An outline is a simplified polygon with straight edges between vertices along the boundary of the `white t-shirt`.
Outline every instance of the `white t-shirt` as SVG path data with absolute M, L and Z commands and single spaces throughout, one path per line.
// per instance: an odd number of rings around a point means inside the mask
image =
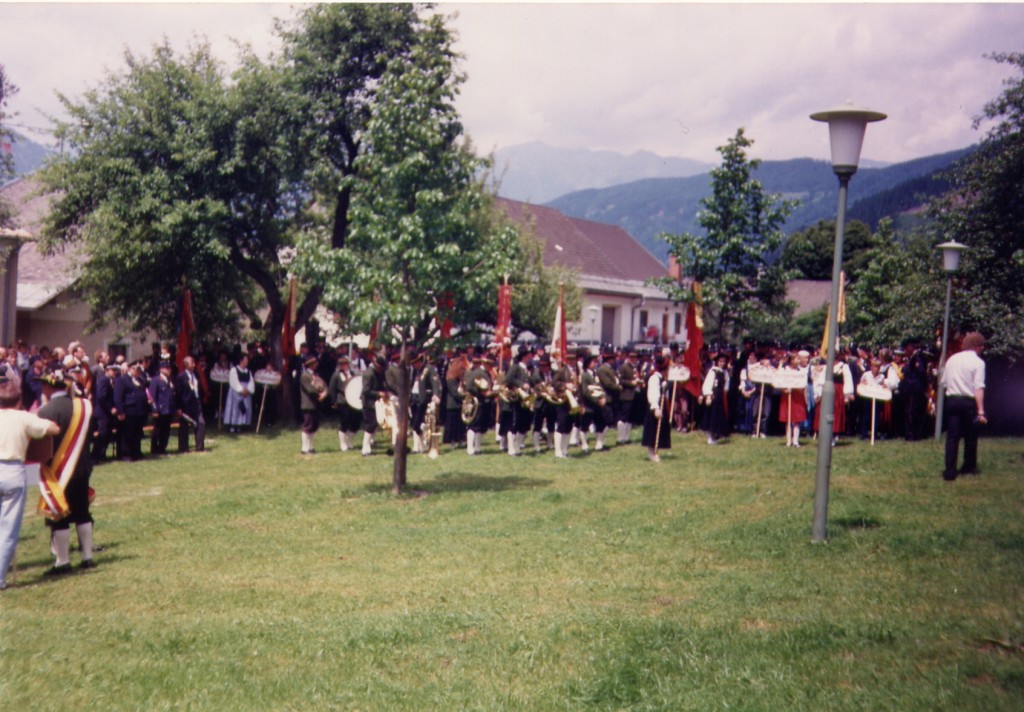
M 14 461 L 23 462 L 30 439 L 38 439 L 45 436 L 51 424 L 49 420 L 43 419 L 32 413 L 24 411 L 4 408 L 0 410 L 0 461 Z
M 957 396 L 974 397 L 976 390 L 985 388 L 985 364 L 976 351 L 972 349 L 959 352 L 949 358 L 943 371 L 942 379 L 947 396 Z

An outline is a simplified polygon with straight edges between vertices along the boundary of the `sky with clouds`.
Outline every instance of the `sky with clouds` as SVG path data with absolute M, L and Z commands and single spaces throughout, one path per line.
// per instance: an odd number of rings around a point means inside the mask
M 538 140 L 553 146 L 632 153 L 641 150 L 717 163 L 716 150 L 742 126 L 756 143 L 751 153 L 762 159 L 828 158 L 827 128 L 809 121 L 808 114 L 849 101 L 887 113 L 890 119 L 869 128 L 864 157 L 894 163 L 970 145 L 982 137 L 971 123 L 1012 73 L 1009 67 L 984 58 L 985 53 L 1024 51 L 1024 3 L 854 4 L 670 3 L 446 3 L 439 10 L 459 13 L 454 22 L 468 77 L 459 100 L 466 130 L 482 152 Z M 194 35 L 205 35 L 226 63 L 235 57 L 234 40 L 249 42 L 262 55 L 274 47 L 273 19 L 291 17 L 290 5 L 263 3 L 145 3 L 81 4 L 10 2 L 0 0 L 0 60 L 20 91 L 7 108 L 20 113 L 12 122 L 23 127 L 47 127 L 46 115 L 60 114 L 56 91 L 74 97 L 99 83 L 107 70 L 122 71 L 124 49 L 144 53 L 165 35 L 174 47 L 183 50 Z

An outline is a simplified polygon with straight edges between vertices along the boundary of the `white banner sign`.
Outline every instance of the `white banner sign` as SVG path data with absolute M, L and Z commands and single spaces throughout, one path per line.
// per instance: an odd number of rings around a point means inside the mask
M 776 369 L 769 365 L 759 363 L 748 365 L 748 379 L 755 383 L 773 384 L 774 376 Z
M 772 385 L 777 389 L 800 390 L 806 388 L 808 380 L 808 374 L 806 370 L 787 368 L 782 369 L 777 369 L 772 380 Z
M 857 386 L 857 393 L 860 397 L 869 398 L 876 400 L 887 401 L 891 400 L 893 395 L 891 390 L 885 386 L 872 384 L 861 384 Z
M 280 373 L 269 369 L 262 369 L 255 372 L 254 379 L 256 383 L 269 387 L 275 387 L 280 385 L 282 377 Z
M 668 373 L 668 381 L 673 382 L 681 382 L 690 380 L 691 373 L 689 368 L 684 365 L 675 365 L 670 367 Z
M 226 368 L 221 368 L 217 366 L 214 366 L 210 373 L 210 380 L 217 383 L 228 383 L 229 379 L 230 369 Z

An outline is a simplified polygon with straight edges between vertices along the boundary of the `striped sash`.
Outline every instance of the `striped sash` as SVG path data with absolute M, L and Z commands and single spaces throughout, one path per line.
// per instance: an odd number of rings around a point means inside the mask
M 50 461 L 40 466 L 40 485 L 41 497 L 37 509 L 48 519 L 61 520 L 71 512 L 64 493 L 69 481 L 73 474 L 81 453 L 89 434 L 92 406 L 89 401 L 81 398 L 72 398 L 73 408 L 71 422 L 63 439 Z

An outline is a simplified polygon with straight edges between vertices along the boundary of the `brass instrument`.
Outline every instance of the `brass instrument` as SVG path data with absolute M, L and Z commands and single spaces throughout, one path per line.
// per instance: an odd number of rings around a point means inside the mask
M 384 430 L 390 432 L 394 431 L 397 426 L 397 414 L 392 399 L 382 397 L 375 403 L 375 408 L 378 425 Z
M 464 393 L 463 400 L 461 406 L 460 413 L 463 423 L 467 425 L 474 421 L 479 410 L 479 399 L 469 393 Z
M 561 405 L 564 401 L 564 397 L 559 396 L 552 385 L 547 382 L 540 382 L 535 385 L 534 402 L 538 397 L 553 405 Z
M 577 397 L 574 391 L 575 387 L 574 385 L 565 389 L 564 396 L 564 402 L 568 403 L 570 414 L 578 414 L 581 410 L 581 406 Z
M 588 386 L 587 389 L 587 396 L 589 400 L 596 403 L 603 408 L 607 401 L 606 393 L 601 385 L 595 383 Z
M 428 456 L 431 459 L 436 459 L 439 455 L 439 446 L 442 438 L 442 434 L 437 422 L 437 405 L 435 401 L 431 400 L 427 407 L 423 425 L 423 438 L 428 444 L 429 449 Z

